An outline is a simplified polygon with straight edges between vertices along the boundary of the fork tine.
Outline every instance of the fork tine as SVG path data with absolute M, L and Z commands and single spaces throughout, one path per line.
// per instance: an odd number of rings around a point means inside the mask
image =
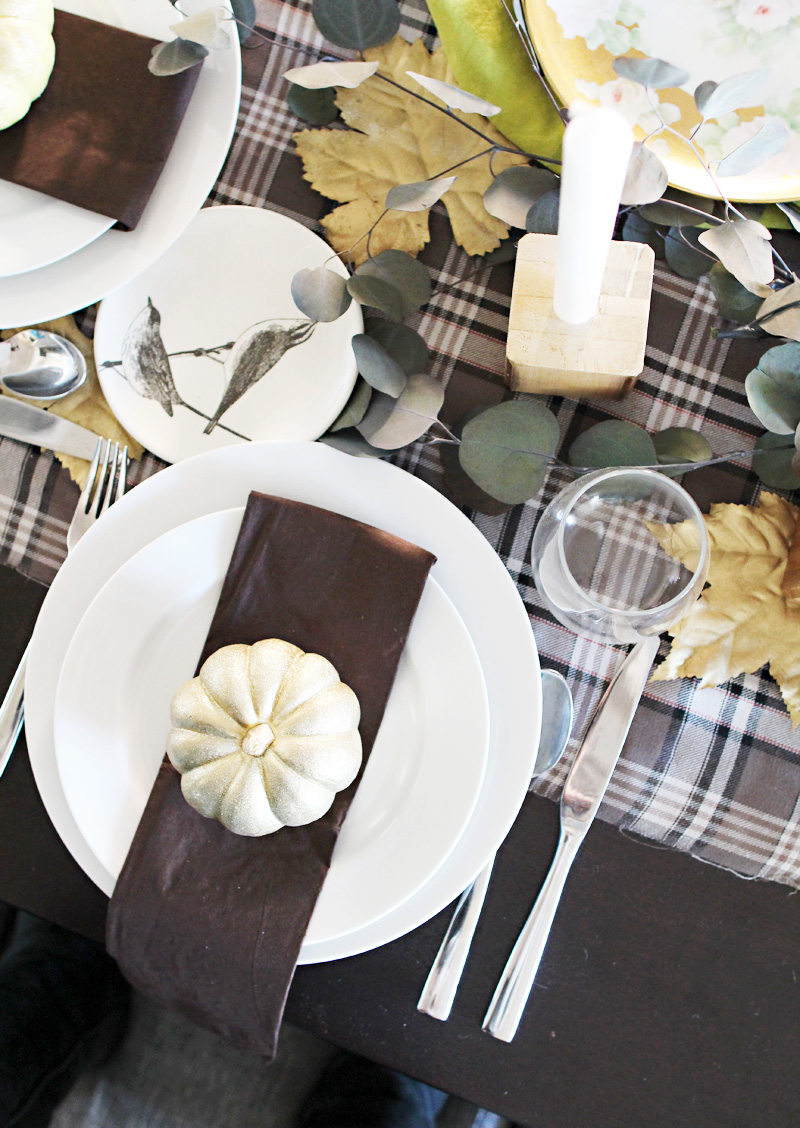
M 116 491 L 114 501 L 118 501 L 126 491 L 127 487 L 128 455 L 128 449 L 126 444 L 119 453 L 117 464 L 117 468 L 118 474 Z
M 113 451 L 109 440 L 106 461 L 104 468 L 107 472 L 104 491 L 98 490 L 96 501 L 98 506 L 96 515 L 99 516 L 106 512 L 113 500 L 114 480 L 117 470 L 119 454 L 119 443 L 114 444 Z
M 97 478 L 100 459 L 104 443 L 103 439 L 99 437 L 86 481 L 80 495 L 78 506 L 79 511 L 87 513 Z
M 96 520 L 105 507 L 100 505 L 109 492 L 105 489 L 109 467 L 109 456 L 111 452 L 111 444 L 109 440 L 105 445 L 101 462 L 90 512 L 93 520 Z

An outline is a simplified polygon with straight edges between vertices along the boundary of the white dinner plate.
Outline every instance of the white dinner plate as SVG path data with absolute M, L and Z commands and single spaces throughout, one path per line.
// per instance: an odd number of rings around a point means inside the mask
M 329 245 L 302 224 L 267 209 L 233 205 L 203 209 L 162 257 L 100 304 L 94 338 L 94 351 L 102 389 L 116 418 L 144 447 L 171 463 L 212 448 L 246 440 L 316 440 L 340 414 L 356 381 L 357 367 L 350 339 L 364 330 L 360 304 L 353 302 L 343 316 L 331 323 L 313 324 L 297 309 L 291 295 L 292 278 L 299 268 L 318 268 L 332 258 Z M 160 337 L 167 353 L 170 379 L 152 362 L 154 338 Z M 335 257 L 328 267 L 346 279 L 347 269 Z M 211 355 L 192 355 L 197 349 L 215 349 Z
M 58 773 L 54 744 L 54 701 L 65 654 L 82 617 L 100 587 L 138 550 L 175 526 L 200 516 L 244 504 L 251 489 L 325 507 L 374 525 L 422 546 L 438 556 L 431 574 L 452 601 L 473 640 L 483 671 L 489 703 L 490 732 L 487 770 L 476 807 L 461 838 L 440 868 L 409 900 L 373 924 L 334 941 L 304 946 L 300 959 L 303 963 L 346 957 L 390 941 L 418 926 L 448 904 L 476 875 L 506 836 L 526 795 L 534 762 L 541 724 L 540 671 L 536 646 L 527 613 L 505 566 L 477 528 L 441 494 L 408 473 L 376 459 L 353 458 L 319 443 L 253 443 L 225 447 L 170 466 L 131 490 L 78 543 L 61 568 L 45 598 L 31 639 L 26 680 L 26 736 L 34 775 L 46 809 L 63 842 L 90 878 L 107 892 L 114 880 L 91 851 L 71 814 Z
M 234 509 L 198 518 L 163 535 L 139 551 L 112 576 L 88 608 L 68 649 L 58 686 L 55 715 L 56 760 L 66 798 L 76 822 L 93 853 L 113 877 L 118 876 L 164 756 L 172 695 L 193 676 L 208 632 L 245 510 Z M 306 934 L 307 942 L 325 942 L 367 925 L 408 900 L 444 861 L 463 831 L 476 804 L 486 767 L 489 726 L 485 684 L 474 646 L 454 606 L 435 581 L 428 580 L 412 626 L 376 742 L 338 840 L 331 865 Z
M 90 305 L 135 276 L 165 251 L 205 202 L 227 155 L 236 123 L 241 85 L 241 62 L 238 36 L 232 31 L 230 49 L 212 51 L 205 60 L 171 152 L 141 220 L 134 231 L 106 230 L 80 249 L 36 269 L 0 279 L 0 328 L 24 326 L 59 317 Z M 171 0 L 59 0 L 58 8 L 159 39 L 175 38 L 168 25 L 178 22 Z M 207 0 L 183 0 L 182 9 L 188 14 L 208 7 Z

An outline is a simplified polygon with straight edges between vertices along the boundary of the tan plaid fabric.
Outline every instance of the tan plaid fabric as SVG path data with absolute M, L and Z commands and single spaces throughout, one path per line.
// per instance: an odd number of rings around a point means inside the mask
M 768 878 L 800 887 L 800 733 L 793 733 L 776 684 L 764 673 L 737 678 L 718 689 L 699 690 L 690 680 L 648 685 L 599 816 L 656 845 L 674 847 L 752 878 Z M 549 400 L 560 422 L 564 448 L 587 423 L 610 417 L 628 419 L 655 431 L 675 424 L 701 428 L 717 454 L 751 447 L 761 428 L 747 406 L 743 378 L 770 342 L 728 342 L 710 337 L 716 311 L 707 283 L 687 281 L 659 266 L 656 275 L 645 372 L 632 392 L 619 403 Z M 287 109 L 284 70 L 316 60 L 326 51 L 303 0 L 259 0 L 259 22 L 271 43 L 244 51 L 244 81 L 237 135 L 209 203 L 238 203 L 272 208 L 320 231 L 316 222 L 329 205 L 304 182 L 290 134 L 302 126 Z M 440 204 L 431 216 L 432 241 L 422 256 L 435 278 L 435 295 L 414 322 L 431 348 L 431 372 L 448 386 L 447 417 L 451 419 L 478 401 L 494 402 L 501 396 L 512 267 L 507 265 L 473 274 L 477 264 L 454 245 Z M 475 522 L 506 563 L 530 614 L 543 665 L 560 669 L 572 684 L 576 706 L 574 749 L 607 682 L 624 653 L 572 635 L 545 613 L 533 584 L 529 556 L 532 533 L 541 510 L 568 479 L 556 469 L 549 476 L 540 496 L 498 518 L 475 514 Z M 0 441 L 0 560 L 46 583 L 51 579 L 65 553 L 64 534 L 78 494 L 52 458 L 7 440 Z M 684 483 L 704 509 L 712 501 L 754 502 L 761 487 L 745 459 L 685 476 Z M 418 443 L 393 458 L 400 466 L 440 487 L 442 481 L 437 448 Z M 421 0 L 402 4 L 405 35 L 423 34 L 431 47 L 435 34 Z M 556 800 L 570 757 L 535 789 Z M 133 473 L 134 480 L 159 468 L 160 463 L 149 457 Z M 90 331 L 93 316 L 89 310 L 82 323 Z

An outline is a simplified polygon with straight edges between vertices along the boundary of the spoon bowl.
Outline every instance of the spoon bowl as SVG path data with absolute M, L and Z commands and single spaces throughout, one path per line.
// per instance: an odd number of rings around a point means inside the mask
M 571 732 L 573 721 L 573 698 L 568 684 L 561 674 L 551 668 L 541 672 L 542 700 L 542 724 L 539 745 L 533 772 L 534 778 L 553 768 L 563 755 Z
M 83 384 L 87 375 L 86 361 L 81 352 L 68 340 L 52 332 L 35 329 L 24 329 L 0 344 L 0 384 L 10 392 L 25 399 L 54 401 L 68 395 Z

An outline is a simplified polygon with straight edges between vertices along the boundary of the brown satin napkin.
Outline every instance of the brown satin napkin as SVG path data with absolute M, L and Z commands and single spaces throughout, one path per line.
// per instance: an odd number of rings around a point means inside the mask
M 337 796 L 327 816 L 304 827 L 287 827 L 262 838 L 243 838 L 195 812 L 182 797 L 178 772 L 164 761 L 110 902 L 106 945 L 131 983 L 145 994 L 226 1037 L 233 1045 L 272 1057 L 286 996 L 307 925 L 329 866 L 332 850 L 358 781 Z M 412 620 L 434 557 L 423 549 L 374 528 L 319 508 L 253 493 L 250 497 L 201 660 L 226 644 L 279 637 L 329 658 L 360 700 L 364 761 L 372 748 Z
M 61 11 L 55 11 L 56 62 L 47 88 L 21 121 L 0 133 L 0 178 L 118 220 L 117 226 L 131 231 L 139 221 L 169 155 L 200 72 L 200 65 L 174 76 L 156 77 L 146 69 L 155 40 Z

